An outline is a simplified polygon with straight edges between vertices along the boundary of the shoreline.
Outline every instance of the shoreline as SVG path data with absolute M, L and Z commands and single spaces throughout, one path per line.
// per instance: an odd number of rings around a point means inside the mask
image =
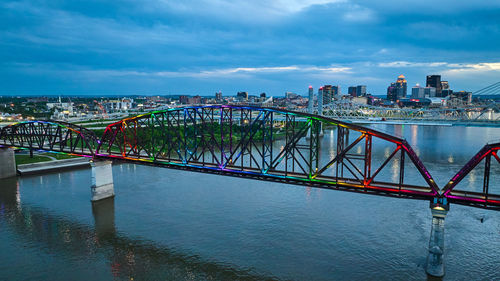
M 48 172 L 66 170 L 80 168 L 90 166 L 89 158 L 81 157 L 82 158 L 77 158 L 58 160 L 39 162 L 34 163 L 17 165 L 16 169 L 19 176 L 29 175 Z

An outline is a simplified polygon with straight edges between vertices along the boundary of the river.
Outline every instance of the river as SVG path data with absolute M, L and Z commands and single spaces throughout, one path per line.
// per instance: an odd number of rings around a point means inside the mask
M 90 202 L 90 169 L 84 169 L 30 176 L 0 181 L 0 280 L 163 280 L 426 280 L 425 266 L 431 221 L 429 202 L 376 196 L 259 181 L 128 164 L 120 164 L 113 167 L 116 198 L 93 206 Z M 452 205 L 445 222 L 445 280 L 500 280 L 500 212 Z M 404 136 L 408 140 L 441 188 L 487 141 L 500 140 L 500 128 L 483 127 L 394 125 L 375 124 L 373 128 Z M 500 194 L 499 167 L 497 163 L 490 189 Z M 482 178 L 473 176 L 466 179 L 465 184 L 473 189 L 482 184 Z M 325 130 L 321 150 L 332 150 L 329 131 Z

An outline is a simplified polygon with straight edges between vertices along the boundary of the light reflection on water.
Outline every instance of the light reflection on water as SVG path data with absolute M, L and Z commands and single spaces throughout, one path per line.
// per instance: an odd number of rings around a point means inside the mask
M 89 202 L 90 171 L 80 170 L 0 181 L 0 270 L 2 278 L 9 280 L 29 279 L 46 280 L 58 279 L 105 280 L 113 279 L 158 280 L 252 280 L 275 279 L 314 280 L 359 280 L 374 279 L 418 280 L 427 279 L 424 270 L 430 227 L 428 202 L 381 197 L 186 172 L 126 164 L 113 167 L 116 199 L 93 206 Z M 491 279 L 498 278 L 500 254 L 500 214 L 496 212 L 453 205 L 446 221 L 446 280 Z M 424 163 L 437 181 L 445 182 L 486 142 L 478 138 L 478 134 L 495 136 L 489 128 L 471 129 L 458 127 L 456 135 L 449 135 L 453 128 L 405 126 L 400 128 L 388 126 L 384 129 L 399 131 L 411 142 L 417 142 Z M 322 149 L 330 155 L 334 150 L 330 135 L 326 131 Z M 482 178 L 479 170 L 466 180 L 473 189 Z M 391 165 L 391 177 L 400 172 L 397 158 Z M 392 150 L 385 146 L 379 152 L 388 157 Z

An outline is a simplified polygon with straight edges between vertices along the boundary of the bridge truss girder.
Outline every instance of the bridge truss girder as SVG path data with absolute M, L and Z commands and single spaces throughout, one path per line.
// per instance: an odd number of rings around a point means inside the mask
M 479 152 L 440 190 L 410 145 L 403 139 L 371 129 L 325 117 L 303 113 L 265 108 L 226 106 L 198 106 L 158 111 L 126 119 L 108 125 L 100 141 L 91 130 L 68 123 L 56 121 L 25 121 L 2 128 L 0 132 L 0 147 L 8 147 L 70 154 L 98 158 L 110 158 L 150 165 L 296 184 L 391 196 L 401 196 L 411 198 L 445 198 L 449 201 L 484 208 L 500 209 L 500 196 L 491 187 L 495 173 L 495 165 L 500 164 L 499 150 L 500 143 L 488 144 Z M 479 168 L 483 178 L 482 191 L 466 191 L 456 186 L 469 174 L 476 172 Z M 330 129 L 333 151 L 326 153 L 320 149 L 324 141 L 322 137 L 325 126 Z M 408 183 L 407 171 L 417 171 L 421 180 L 419 184 Z M 374 155 L 380 152 L 380 142 L 385 143 L 385 154 L 376 161 Z M 389 180 L 380 176 L 390 168 L 393 177 Z
M 493 176 L 500 166 L 500 142 L 498 143 L 488 144 L 483 147 L 458 173 L 454 175 L 442 190 L 442 196 L 446 198 L 451 202 L 483 208 L 493 208 L 500 209 L 500 194 L 495 194 L 491 189 L 491 184 L 498 184 L 498 182 L 492 182 L 491 177 Z M 470 191 L 459 188 L 459 185 L 466 177 L 476 171 L 482 179 L 482 187 L 480 191 Z M 483 162 L 484 166 L 481 166 Z
M 0 146 L 15 147 L 25 149 L 71 154 L 82 156 L 92 157 L 99 141 L 94 132 L 85 128 L 73 124 L 60 121 L 23 121 L 2 128 L 0 132 Z
M 108 126 L 94 157 L 108 157 L 130 161 L 138 161 L 152 165 L 186 169 L 207 172 L 213 172 L 292 183 L 307 184 L 329 188 L 396 196 L 427 198 L 433 197 L 439 193 L 439 189 L 430 175 L 406 141 L 374 130 L 327 118 L 295 112 L 264 108 L 228 106 L 198 106 L 159 111 L 126 119 Z M 326 154 L 320 150 L 322 135 L 324 126 L 330 126 L 336 133 L 336 153 L 334 157 Z M 394 153 L 387 155 L 387 159 L 377 166 L 372 162 L 373 139 L 394 146 Z M 377 175 L 382 171 L 388 169 L 387 164 L 397 155 L 400 167 L 396 181 L 376 180 Z M 418 171 L 423 180 L 424 185 L 413 185 L 405 182 L 405 163 Z

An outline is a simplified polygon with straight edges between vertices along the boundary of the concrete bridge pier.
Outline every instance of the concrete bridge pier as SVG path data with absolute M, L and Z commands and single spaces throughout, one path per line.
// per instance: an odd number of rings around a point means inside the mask
M 323 125 L 324 124 L 320 123 L 319 136 L 319 137 L 323 137 L 324 135 L 323 129 Z M 311 137 L 311 128 L 308 128 L 307 134 L 306 135 L 306 139 L 310 139 Z
M 444 221 L 446 216 L 449 209 L 449 205 L 446 201 L 446 198 L 440 199 L 435 198 L 431 204 L 432 222 L 429 245 L 429 253 L 428 253 L 426 270 L 427 274 L 437 277 L 442 277 L 445 275 L 444 264 Z M 441 202 L 437 202 L 441 200 Z
M 106 160 L 95 160 L 91 162 L 92 172 L 91 200 L 93 202 L 108 198 L 114 197 L 114 187 L 112 171 L 112 161 Z
M 16 176 L 16 165 L 15 161 L 14 150 L 10 148 L 0 148 L 0 179 Z

